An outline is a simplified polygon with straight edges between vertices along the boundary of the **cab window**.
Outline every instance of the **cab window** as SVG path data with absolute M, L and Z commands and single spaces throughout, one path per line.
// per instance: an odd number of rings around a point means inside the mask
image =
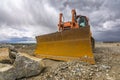
M 78 23 L 80 27 L 85 27 L 86 25 L 86 18 L 82 16 L 78 18 Z

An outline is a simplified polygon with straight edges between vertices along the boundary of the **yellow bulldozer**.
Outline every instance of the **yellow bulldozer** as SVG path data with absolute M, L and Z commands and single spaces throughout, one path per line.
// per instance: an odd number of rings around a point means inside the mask
M 61 12 L 59 16 L 58 31 L 56 32 L 44 35 L 36 36 L 37 43 L 35 52 L 35 56 L 41 58 L 46 58 L 58 60 L 62 60 L 66 61 L 73 60 L 81 60 L 85 62 L 87 62 L 91 64 L 93 64 L 95 63 L 94 58 L 93 52 L 92 52 L 94 48 L 94 41 L 95 43 L 93 36 L 92 38 L 92 34 L 90 30 L 90 26 L 88 20 L 89 19 L 85 16 L 81 15 L 77 15 L 75 9 L 74 9 L 70 12 L 72 12 L 72 17 L 71 21 L 65 22 L 63 20 L 63 15 Z

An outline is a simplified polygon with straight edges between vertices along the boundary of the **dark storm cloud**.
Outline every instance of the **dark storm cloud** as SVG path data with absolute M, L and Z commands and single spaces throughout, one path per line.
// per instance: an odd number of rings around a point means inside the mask
M 119 17 L 120 11 L 120 0 L 64 0 L 60 1 L 56 0 L 55 1 L 51 0 L 51 4 L 52 6 L 59 10 L 64 12 L 66 9 L 70 10 L 67 8 L 73 9 L 73 8 L 77 9 L 77 12 L 83 15 L 85 15 L 89 17 L 92 28 L 93 34 L 96 39 L 97 40 L 101 40 L 102 42 L 102 40 L 106 41 L 109 40 L 109 41 L 111 40 L 120 41 L 120 36 L 119 38 L 120 32 L 120 15 Z M 52 4 L 53 2 L 55 4 L 53 5 Z M 60 5 L 58 4 L 61 3 Z M 65 12 L 64 14 L 66 15 Z M 60 6 L 57 6 L 58 5 Z
M 20 0 L 22 1 L 18 0 L 18 1 L 16 0 L 12 0 L 12 1 L 5 0 L 7 2 L 5 3 L 4 1 L 4 0 L 2 0 L 4 3 L 3 6 L 3 7 L 0 8 L 0 20 L 1 24 L 4 23 L 6 23 L 8 25 L 24 25 L 28 24 L 37 25 L 43 25 L 44 27 L 48 27 L 48 26 L 52 27 L 55 26 L 55 21 L 53 20 L 49 20 L 52 19 L 53 17 L 57 17 L 56 16 L 54 11 L 53 16 L 51 11 L 53 10 L 49 7 L 49 4 L 46 3 L 46 1 L 38 0 Z M 50 12 L 49 10 L 48 12 L 49 8 L 51 9 Z M 7 8 L 2 8 L 4 7 L 6 7 Z M 7 5 L 5 6 L 4 5 L 4 4 Z M 19 2 L 20 2 L 20 4 L 18 3 Z M 13 2 L 15 1 L 16 1 L 16 2 Z M 0 4 L 2 5 L 2 3 Z
M 32 17 L 34 18 L 34 22 L 39 25 L 41 25 L 45 27 L 53 28 L 55 31 L 56 27 L 57 22 L 56 21 L 57 17 L 56 19 L 57 15 L 56 17 L 57 13 L 52 7 L 48 6 L 50 5 L 46 2 L 48 1 L 36 0 L 37 1 L 31 0 L 29 0 L 24 3 L 27 5 L 26 8 L 27 9 L 30 14 L 31 12 Z M 33 4 L 34 2 L 34 6 Z
M 57 22 L 57 12 L 50 6 L 49 5 L 47 2 L 47 0 L 41 0 L 43 1 L 39 0 L 1 0 L 0 7 L 0 39 L 1 37 L 0 41 L 12 39 L 25 37 L 29 37 L 33 38 L 37 35 L 42 34 L 49 33 L 57 30 L 57 26 L 56 28 Z
M 119 29 L 120 23 L 120 15 L 119 17 L 120 11 L 120 0 L 1 0 L 0 7 L 0 37 L 2 40 L 9 39 L 17 38 L 28 37 L 35 38 L 33 37 L 40 34 L 49 33 L 57 30 L 57 27 L 59 12 L 63 12 L 66 21 L 67 20 L 71 19 L 71 9 L 75 8 L 76 9 L 78 14 L 84 15 L 89 17 L 90 22 L 92 31 L 94 36 L 96 40 L 105 40 L 103 41 L 112 40 L 110 41 L 114 40 L 116 41 L 120 40 L 119 36 L 120 34 L 120 27 Z M 8 32 L 9 32 L 9 34 L 5 33 Z

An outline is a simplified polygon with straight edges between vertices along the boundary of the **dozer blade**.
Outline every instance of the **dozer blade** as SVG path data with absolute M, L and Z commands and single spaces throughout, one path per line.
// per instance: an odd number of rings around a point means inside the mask
M 83 27 L 81 28 L 68 30 L 60 32 L 57 32 L 49 34 L 38 36 L 36 37 L 37 41 L 37 44 L 35 52 L 36 57 L 45 58 L 47 58 L 59 60 L 64 60 L 66 61 L 79 59 L 86 62 L 93 64 L 95 63 L 94 58 L 92 51 L 91 38 L 90 28 L 88 27 Z

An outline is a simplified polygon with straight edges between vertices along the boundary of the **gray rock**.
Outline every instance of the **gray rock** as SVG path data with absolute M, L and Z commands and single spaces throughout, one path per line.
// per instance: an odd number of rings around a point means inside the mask
M 0 64 L 0 80 L 13 80 L 25 77 L 28 77 L 36 75 L 40 73 L 43 69 L 43 63 L 41 59 L 31 56 L 28 55 L 24 53 L 18 53 L 14 51 L 9 51 L 9 49 L 7 48 L 5 48 L 0 51 L 4 53 L 0 53 L 2 54 L 7 53 L 4 55 L 0 57 L 3 59 L 4 59 L 3 56 L 5 56 L 5 59 L 10 59 L 8 60 L 12 61 L 13 64 L 9 65 L 5 64 L 7 65 L 3 64 Z
M 13 64 L 16 58 L 16 56 L 18 53 L 15 49 L 15 51 L 10 49 L 9 56 L 11 60 L 12 65 Z
M 16 74 L 15 67 L 13 66 L 4 64 L 0 64 L 1 68 L 0 66 L 0 80 L 15 80 L 16 78 Z
M 15 66 L 16 70 L 16 72 L 19 72 L 16 74 L 17 78 L 27 77 L 36 75 L 40 73 L 43 69 L 43 64 L 41 59 L 31 56 L 28 55 L 23 53 L 18 53 L 16 56 L 16 58 L 13 65 Z

